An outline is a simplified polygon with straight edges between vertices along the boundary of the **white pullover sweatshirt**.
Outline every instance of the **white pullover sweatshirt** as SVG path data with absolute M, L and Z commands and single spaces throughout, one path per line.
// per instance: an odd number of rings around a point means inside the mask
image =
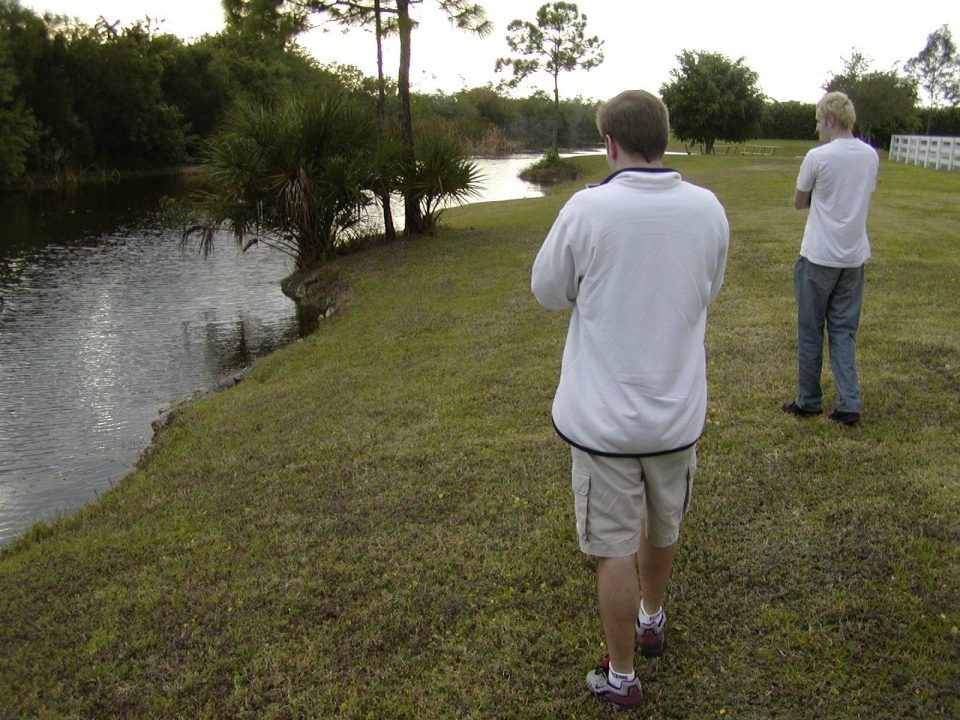
M 544 242 L 533 265 L 531 287 L 538 301 L 548 309 L 572 308 L 559 382 L 551 414 L 558 434 L 570 444 L 594 454 L 636 456 L 659 454 L 689 447 L 701 436 L 706 415 L 707 397 L 704 339 L 707 307 L 714 300 L 722 284 L 729 241 L 729 227 L 723 207 L 711 192 L 683 181 L 679 173 L 665 169 L 623 169 L 600 184 L 577 192 L 564 206 Z

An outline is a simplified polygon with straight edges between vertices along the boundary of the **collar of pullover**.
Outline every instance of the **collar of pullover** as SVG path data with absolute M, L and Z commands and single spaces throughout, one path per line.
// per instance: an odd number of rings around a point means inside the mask
M 669 168 L 649 168 L 631 167 L 621 169 L 611 174 L 601 182 L 597 184 L 588 185 L 588 187 L 594 187 L 607 184 L 616 179 L 666 177 L 672 174 L 676 179 L 680 179 L 679 171 Z

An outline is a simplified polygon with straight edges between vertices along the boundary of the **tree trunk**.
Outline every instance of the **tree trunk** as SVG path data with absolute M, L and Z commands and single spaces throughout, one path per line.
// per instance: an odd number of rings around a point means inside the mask
M 412 21 L 409 14 L 410 0 L 397 0 L 398 25 L 400 45 L 400 62 L 398 80 L 399 125 L 404 161 L 407 166 L 407 172 L 414 173 L 415 163 L 415 156 L 410 99 L 409 77 L 411 54 Z M 422 216 L 417 198 L 413 196 L 412 190 L 407 188 L 404 193 L 405 226 L 407 234 L 418 234 L 424 231 Z
M 554 75 L 554 113 L 552 139 L 554 153 L 559 155 L 559 138 L 560 116 L 560 109 L 558 85 L 558 78 L 559 70 Z
M 387 131 L 385 104 L 385 86 L 383 68 L 381 9 L 380 0 L 374 0 L 375 26 L 378 78 L 377 84 L 378 94 L 377 107 L 379 124 L 383 134 Z M 378 197 L 382 208 L 384 224 L 384 236 L 387 241 L 393 241 L 397 237 L 393 222 L 389 191 L 379 193 Z

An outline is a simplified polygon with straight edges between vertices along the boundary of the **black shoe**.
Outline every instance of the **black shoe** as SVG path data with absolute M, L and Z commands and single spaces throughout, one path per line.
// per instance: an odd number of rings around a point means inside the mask
M 782 406 L 782 410 L 787 413 L 792 414 L 798 417 L 813 417 L 822 414 L 822 410 L 810 410 L 802 408 L 797 404 L 795 400 L 791 400 Z
M 854 412 L 847 412 L 835 410 L 828 417 L 835 422 L 841 423 L 850 426 L 856 425 L 860 420 L 860 413 Z

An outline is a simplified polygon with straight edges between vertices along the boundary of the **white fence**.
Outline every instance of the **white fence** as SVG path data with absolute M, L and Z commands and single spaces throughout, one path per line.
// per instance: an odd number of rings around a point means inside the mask
M 939 169 L 954 170 L 960 170 L 960 137 L 942 137 L 909 135 L 894 135 L 891 139 L 889 155 L 889 160 Z

